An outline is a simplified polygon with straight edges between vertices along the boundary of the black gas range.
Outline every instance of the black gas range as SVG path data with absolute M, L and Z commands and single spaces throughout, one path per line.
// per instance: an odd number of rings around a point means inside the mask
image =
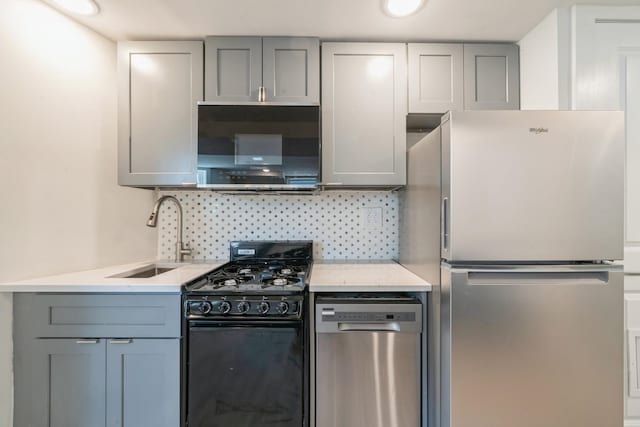
M 309 365 L 308 348 L 309 338 L 306 325 L 307 288 L 312 259 L 312 241 L 295 241 L 247 242 L 231 242 L 231 261 L 187 285 L 184 294 L 184 310 L 186 330 L 185 369 L 187 382 L 185 387 L 186 421 L 189 427 L 208 427 L 232 425 L 238 427 L 276 426 L 283 427 L 299 427 L 308 425 L 308 379 Z

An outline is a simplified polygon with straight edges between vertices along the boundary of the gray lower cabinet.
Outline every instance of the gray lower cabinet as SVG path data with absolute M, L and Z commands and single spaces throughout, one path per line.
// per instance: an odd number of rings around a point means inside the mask
M 106 347 L 105 340 L 95 339 L 35 339 L 31 344 L 29 354 L 24 355 L 30 362 L 24 368 L 30 370 L 30 380 L 28 384 L 22 383 L 23 377 L 16 374 L 15 427 L 104 427 L 106 422 L 105 418 L 106 404 L 105 398 L 106 372 Z M 21 356 L 20 364 L 16 363 L 18 370 L 25 361 Z
M 107 352 L 106 413 L 107 427 L 145 426 L 154 427 L 178 427 L 180 423 L 180 348 L 178 339 L 108 339 Z
M 322 43 L 322 176 L 323 184 L 329 186 L 400 186 L 406 184 L 406 130 L 407 96 L 406 45 L 401 43 Z
M 304 104 L 319 104 L 320 63 L 319 40 L 315 38 L 293 37 L 252 37 L 210 36 L 205 39 L 205 98 L 207 102 L 292 102 Z
M 469 110 L 516 110 L 520 108 L 519 80 L 519 53 L 518 46 L 511 44 L 464 44 L 464 109 Z
M 203 43 L 198 41 L 155 42 L 122 42 L 118 44 L 118 181 L 120 185 L 137 186 L 176 186 L 196 184 L 197 131 L 197 102 L 203 100 Z
M 14 298 L 15 427 L 180 427 L 180 295 L 17 294 Z M 139 316 L 128 315 L 128 308 L 136 305 Z M 33 316 L 39 310 L 46 310 L 49 316 Z M 164 338 L 144 338 L 144 334 L 162 336 L 164 332 Z M 62 323 L 70 323 L 66 331 Z M 109 331 L 111 336 L 104 336 L 104 331 Z M 77 336 L 78 331 L 82 331 L 83 336 Z

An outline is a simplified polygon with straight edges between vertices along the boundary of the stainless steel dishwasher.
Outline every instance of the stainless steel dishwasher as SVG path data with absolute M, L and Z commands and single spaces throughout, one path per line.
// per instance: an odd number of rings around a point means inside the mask
M 420 388 L 421 362 L 422 305 L 416 298 L 404 296 L 335 297 L 317 297 L 315 307 L 316 354 L 316 427 L 419 427 L 421 422 Z

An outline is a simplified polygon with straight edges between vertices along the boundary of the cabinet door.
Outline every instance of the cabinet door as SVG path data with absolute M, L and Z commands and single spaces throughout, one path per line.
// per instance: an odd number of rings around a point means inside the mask
M 180 426 L 180 339 L 110 339 L 107 348 L 107 427 L 136 426 L 175 427 Z
M 464 44 L 464 88 L 465 110 L 519 110 L 519 53 L 517 45 L 507 44 Z
M 205 42 L 205 101 L 210 102 L 257 102 L 260 88 L 262 84 L 262 41 L 260 37 L 206 37 Z
M 408 44 L 408 83 L 409 113 L 444 113 L 450 110 L 462 110 L 464 102 L 463 95 L 463 46 L 459 44 Z
M 25 356 L 31 358 L 29 387 L 31 391 L 28 401 L 16 400 L 16 406 L 30 406 L 30 411 L 16 410 L 16 426 L 51 427 L 105 427 L 106 355 L 104 340 L 92 339 L 32 339 L 30 354 Z M 25 415 L 28 419 L 21 418 Z
M 323 181 L 325 185 L 364 186 L 383 186 L 404 185 L 406 181 L 406 118 L 407 104 L 406 45 L 388 43 L 323 43 L 322 55 L 322 127 Z
M 119 112 L 118 156 L 119 184 L 136 186 L 195 185 L 197 142 L 197 102 L 203 99 L 203 51 L 201 42 L 126 42 L 118 44 Z
M 266 91 L 265 102 L 296 102 L 308 104 L 319 104 L 319 90 L 320 60 L 319 40 L 315 38 L 272 37 L 274 38 L 263 38 L 263 85 Z

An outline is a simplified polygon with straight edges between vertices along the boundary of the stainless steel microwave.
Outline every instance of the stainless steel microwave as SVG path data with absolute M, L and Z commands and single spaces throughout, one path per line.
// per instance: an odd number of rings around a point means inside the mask
M 197 181 L 199 187 L 227 190 L 293 190 L 317 188 L 320 178 L 320 107 L 307 105 L 228 105 L 199 103 L 198 108 L 198 136 Z

